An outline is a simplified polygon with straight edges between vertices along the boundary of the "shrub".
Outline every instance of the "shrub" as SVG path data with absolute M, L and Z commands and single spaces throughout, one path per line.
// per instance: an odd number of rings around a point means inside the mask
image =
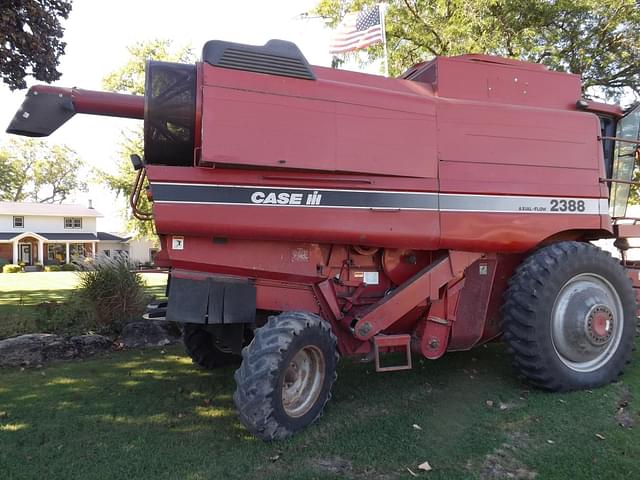
M 44 270 L 47 272 L 59 272 L 62 270 L 60 265 L 47 265 L 49 266 L 45 266 Z
M 69 264 L 64 264 L 60 267 L 62 271 L 77 271 L 78 269 L 78 268 L 75 264 L 71 263 L 67 263 Z
M 83 270 L 78 273 L 80 279 L 78 287 L 78 296 L 83 299 L 89 307 L 97 324 L 101 326 L 108 326 L 115 331 L 119 331 L 126 322 L 141 316 L 150 298 L 144 291 L 145 283 L 140 275 L 130 270 L 132 266 L 126 257 L 117 255 L 112 257 L 103 257 L 96 260 L 90 265 L 85 265 Z
M 5 273 L 17 273 L 22 271 L 22 267 L 20 265 L 12 264 L 7 264 L 2 267 L 2 272 Z

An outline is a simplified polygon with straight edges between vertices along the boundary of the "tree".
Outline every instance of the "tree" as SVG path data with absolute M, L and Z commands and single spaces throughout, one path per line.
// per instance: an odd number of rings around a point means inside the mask
M 176 47 L 170 39 L 157 39 L 152 41 L 140 42 L 128 48 L 130 59 L 119 69 L 108 74 L 103 80 L 103 87 L 107 90 L 117 92 L 144 95 L 145 65 L 148 59 L 163 61 L 185 63 L 194 63 L 194 54 L 189 46 Z M 103 171 L 98 172 L 98 177 L 121 198 L 128 199 L 131 194 L 136 174 L 130 162 L 130 154 L 143 154 L 143 134 L 142 127 L 138 128 L 123 132 L 123 138 L 120 145 L 120 159 L 117 166 L 117 171 L 114 175 Z M 152 222 L 140 221 L 133 216 L 127 203 L 124 209 L 124 215 L 129 229 L 138 237 L 149 237 L 154 234 Z M 146 196 L 142 195 L 140 199 L 140 208 L 145 211 L 151 211 L 151 206 Z
M 397 75 L 414 64 L 439 55 L 458 55 L 468 53 L 482 53 L 510 57 L 544 64 L 554 70 L 570 72 L 582 75 L 584 92 L 614 98 L 624 93 L 632 93 L 640 97 L 640 9 L 633 0 L 390 0 L 386 20 L 390 73 Z M 335 26 L 345 13 L 375 4 L 376 0 L 320 0 L 315 12 L 326 18 L 330 26 Z M 378 45 L 366 51 L 367 61 L 382 57 L 382 47 Z
M 66 44 L 61 41 L 64 30 L 59 19 L 67 19 L 72 7 L 71 1 L 59 0 L 0 0 L 0 76 L 11 90 L 26 88 L 25 76 L 30 75 L 41 81 L 50 82 L 57 80 L 61 75 L 57 70 L 60 56 L 64 54 Z
M 61 203 L 76 191 L 86 191 L 87 184 L 78 177 L 78 171 L 84 164 L 75 151 L 64 145 L 49 146 L 43 141 L 31 139 L 10 140 L 6 146 L 0 149 L 0 201 L 29 201 L 43 203 Z

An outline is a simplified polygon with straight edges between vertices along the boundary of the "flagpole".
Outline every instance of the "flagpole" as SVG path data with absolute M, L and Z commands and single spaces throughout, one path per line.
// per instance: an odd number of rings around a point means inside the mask
M 386 14 L 385 16 L 387 4 L 381 3 L 379 6 L 381 24 L 382 28 L 383 44 L 384 66 L 384 73 L 385 77 L 389 77 L 388 55 L 387 46 L 386 31 L 385 20 Z

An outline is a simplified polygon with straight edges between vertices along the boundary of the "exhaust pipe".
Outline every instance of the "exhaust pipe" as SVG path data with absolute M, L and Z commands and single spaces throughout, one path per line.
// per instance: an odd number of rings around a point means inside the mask
M 7 133 L 31 137 L 47 137 L 65 123 L 77 113 L 137 119 L 144 119 L 144 97 L 135 95 L 48 86 L 49 85 L 38 85 L 30 88 L 23 103 L 17 112 L 6 131 Z

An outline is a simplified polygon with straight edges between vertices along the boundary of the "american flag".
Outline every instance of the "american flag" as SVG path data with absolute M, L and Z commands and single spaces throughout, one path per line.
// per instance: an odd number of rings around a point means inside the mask
M 330 46 L 330 54 L 343 53 L 360 49 L 379 42 L 383 42 L 383 26 L 381 20 L 380 3 L 373 8 L 366 9 L 358 12 L 353 12 L 346 15 L 332 38 Z

